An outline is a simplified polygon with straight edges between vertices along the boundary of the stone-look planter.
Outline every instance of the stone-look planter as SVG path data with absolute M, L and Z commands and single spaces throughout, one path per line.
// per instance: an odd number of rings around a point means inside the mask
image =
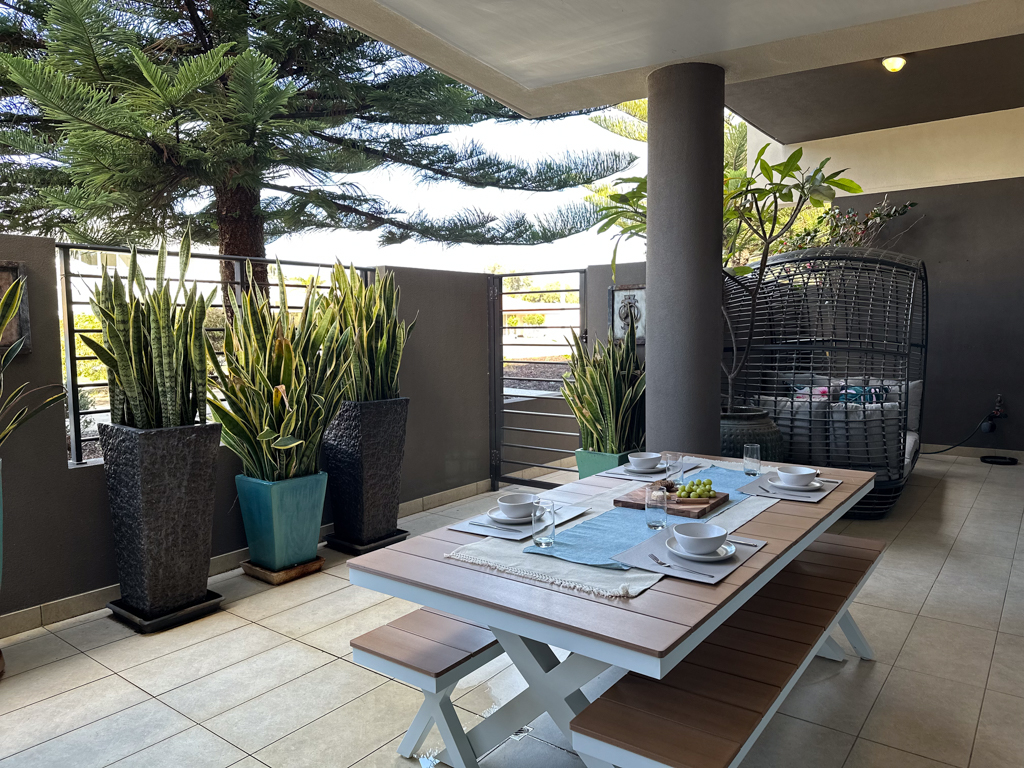
M 327 536 L 328 547 L 351 554 L 361 554 L 405 539 L 408 534 L 397 527 L 401 478 L 409 398 L 397 398 L 388 400 L 360 402 L 346 401 L 324 434 L 321 466 L 328 474 L 328 485 L 334 522 L 334 534 Z
M 721 456 L 742 458 L 744 445 L 757 443 L 761 447 L 760 457 L 763 462 L 776 462 L 784 460 L 784 448 L 782 435 L 776 423 L 772 421 L 765 409 L 743 406 L 735 406 L 730 413 L 722 412 L 720 429 L 721 443 Z
M 320 472 L 316 474 L 279 481 L 268 481 L 237 475 L 236 484 L 249 550 L 250 562 L 274 573 L 316 560 L 328 477 L 326 473 Z
M 579 449 L 575 451 L 578 474 L 580 479 L 587 477 L 618 467 L 627 462 L 630 451 L 619 453 L 607 453 L 590 451 Z
M 217 460 L 222 425 L 214 423 L 179 427 L 143 430 L 125 426 L 102 423 L 98 425 L 103 454 L 122 598 L 108 605 L 119 616 L 144 633 L 186 622 L 215 610 L 222 597 L 206 589 L 210 562 Z

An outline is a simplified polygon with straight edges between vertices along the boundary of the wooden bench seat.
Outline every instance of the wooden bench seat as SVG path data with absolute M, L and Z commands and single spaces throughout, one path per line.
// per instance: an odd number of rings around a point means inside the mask
M 352 640 L 353 660 L 357 663 L 419 688 L 423 692 L 424 701 L 398 750 L 399 754 L 408 759 L 419 748 L 435 723 L 448 749 L 449 758 L 454 768 L 477 768 L 477 761 L 450 699 L 451 693 L 461 679 L 501 654 L 501 649 L 492 633 L 486 627 L 428 608 L 422 608 Z
M 587 757 L 588 766 L 617 766 L 621 768 L 725 768 L 738 765 L 815 654 L 842 660 L 842 648 L 829 635 L 839 625 L 861 657 L 871 658 L 871 650 L 848 613 L 849 604 L 873 569 L 884 547 L 882 542 L 825 534 L 795 559 L 660 681 L 630 672 L 571 721 L 574 749 Z

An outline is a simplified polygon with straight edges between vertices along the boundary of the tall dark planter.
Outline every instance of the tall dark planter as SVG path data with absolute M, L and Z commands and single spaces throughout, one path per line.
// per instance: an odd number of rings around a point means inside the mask
M 781 433 L 776 423 L 772 421 L 765 409 L 743 406 L 735 406 L 730 413 L 722 412 L 720 429 L 721 441 L 721 452 L 723 456 L 742 458 L 744 444 L 760 444 L 760 457 L 762 461 L 775 462 L 784 460 L 784 447 Z
M 170 428 L 141 430 L 125 426 L 99 423 L 122 597 L 108 606 L 120 617 L 146 633 L 189 621 L 214 610 L 222 597 L 207 590 L 211 546 L 217 455 L 222 425 L 216 423 Z
M 328 546 L 347 553 L 358 554 L 374 550 L 405 539 L 408 533 L 397 528 L 402 466 L 409 398 L 398 398 L 381 401 L 344 402 L 338 414 L 326 430 L 323 443 L 321 467 L 328 473 L 328 485 L 334 521 L 334 534 L 327 537 Z

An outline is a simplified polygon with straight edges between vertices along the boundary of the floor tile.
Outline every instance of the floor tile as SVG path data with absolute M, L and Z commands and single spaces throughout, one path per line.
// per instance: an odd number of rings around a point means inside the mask
M 986 555 L 1004 558 L 1013 558 L 1016 546 L 1016 536 L 1007 536 L 1005 531 L 988 527 L 974 518 L 974 511 L 960 530 L 952 549 L 953 555 L 969 554 Z
M 986 684 L 997 632 L 920 616 L 914 626 L 896 662 L 896 667 L 982 687 Z
M 970 768 L 1018 768 L 1024 764 L 1024 699 L 989 690 L 985 695 L 984 703 L 975 741 Z
M 327 569 L 322 572 L 333 577 L 349 580 L 348 562 L 346 561 Z
M 948 764 L 938 762 L 863 739 L 858 739 L 853 748 L 843 768 L 947 768 Z
M 10 679 L 20 674 L 49 663 L 74 655 L 78 652 L 74 647 L 55 635 L 48 633 L 5 647 L 3 651 L 6 664 L 4 679 Z
M 148 698 L 143 691 L 116 676 L 107 677 L 9 713 L 0 717 L 0 758 L 6 757 L 102 719 L 110 715 L 138 704 Z
M 892 667 L 881 663 L 854 658 L 838 662 L 822 658 L 815 658 L 809 666 L 779 709 L 782 713 L 855 736 L 859 733 Z
M 1000 632 L 1009 633 L 1024 636 L 1024 561 L 1017 560 L 1012 568 L 1009 580 L 999 628 Z
M 391 741 L 407 729 L 422 701 L 422 694 L 393 680 L 385 684 L 356 699 L 292 733 L 257 753 L 256 757 L 273 768 L 319 768 L 326 765 L 349 766 Z
M 388 599 L 387 595 L 360 587 L 347 585 L 343 588 L 259 621 L 262 625 L 282 634 L 293 638 L 302 636 L 359 612 Z
M 226 607 L 227 611 L 251 621 L 259 621 L 273 615 L 310 601 L 345 587 L 345 582 L 322 573 L 316 573 L 306 577 L 242 599 Z
M 372 606 L 301 637 L 301 642 L 341 658 L 351 652 L 350 641 L 356 637 L 418 609 L 418 605 L 396 598 L 391 598 Z
M 29 630 L 0 638 L 0 649 L 4 649 L 17 644 L 48 635 L 50 633 L 43 627 L 36 627 Z
M 291 641 L 163 694 L 160 699 L 178 711 L 200 723 L 329 663 L 335 660 L 332 656 L 295 641 Z
M 246 621 L 230 613 L 221 611 L 184 625 L 162 632 L 145 635 L 136 635 L 87 651 L 88 655 L 116 672 L 144 663 L 246 625 Z
M 504 670 L 512 666 L 512 662 L 506 654 L 502 654 L 462 679 L 453 691 L 451 696 L 453 701 L 459 699 L 480 685 L 496 676 Z
M 56 632 L 57 636 L 80 651 L 87 651 L 100 646 L 136 635 L 135 631 L 126 625 L 108 616 L 85 623 L 78 624 L 66 629 Z
M 193 726 L 190 720 L 157 701 L 149 700 L 126 709 L 10 757 L 0 763 L 3 768 L 65 768 L 70 765 L 79 768 L 100 768 L 164 740 Z
M 287 638 L 258 625 L 248 625 L 123 671 L 121 675 L 153 696 L 157 696 L 287 642 Z
M 485 716 L 498 707 L 506 703 L 527 688 L 527 684 L 515 667 L 507 667 L 506 669 L 475 688 L 467 694 L 456 699 L 459 707 L 481 716 Z
M 876 521 L 855 520 L 843 531 L 844 535 L 877 539 L 892 542 L 900 533 L 907 523 L 903 520 L 890 520 L 885 519 Z
M 992 690 L 1024 698 L 1024 637 L 1004 633 L 1000 633 L 997 638 L 990 672 L 987 687 Z M 1024 763 L 1024 750 L 1021 755 Z
M 112 612 L 109 608 L 104 608 L 60 621 L 52 624 L 46 625 L 46 629 L 55 634 L 59 634 L 64 630 L 83 624 L 90 623 L 99 619 L 106 618 L 112 616 Z
M 963 768 L 967 768 L 976 727 L 981 709 L 983 689 L 952 681 L 902 669 L 896 667 L 891 671 L 860 735 L 869 740 Z
M 226 609 L 235 603 L 246 598 L 273 589 L 272 585 L 244 574 L 240 574 L 210 587 L 224 597 L 221 607 Z
M 865 584 L 856 598 L 856 602 L 868 604 L 877 607 L 914 614 L 918 613 L 931 590 L 934 578 L 926 575 L 904 572 L 878 567 Z
M 113 768 L 226 768 L 237 765 L 239 761 L 246 758 L 245 753 L 200 726 L 194 726 L 115 763 Z
M 910 535 L 904 530 L 885 550 L 882 561 L 886 570 L 895 570 L 907 573 L 915 573 L 933 578 L 937 577 L 945 562 L 947 555 L 954 544 L 955 537 L 940 535 Z
M 840 768 L 845 761 L 855 740 L 854 736 L 781 714 L 776 714 L 756 742 L 741 764 L 742 768 L 778 768 L 782 766 L 813 766 L 817 768 Z
M 951 577 L 972 582 L 989 584 L 1005 589 L 1013 561 L 1008 558 L 970 553 L 955 553 L 951 551 L 940 573 L 940 579 Z
M 2 715 L 92 682 L 112 674 L 109 670 L 93 660 L 81 654 L 76 655 L 33 669 L 13 677 L 0 679 L 0 715 Z
M 521 768 L 525 766 L 542 766 L 546 768 L 584 768 L 583 761 L 575 754 L 528 736 L 519 741 L 509 740 L 489 754 L 480 761 L 481 768 Z
M 859 603 L 853 603 L 850 608 L 850 612 L 872 647 L 877 661 L 889 665 L 894 664 L 915 622 L 915 615 Z M 836 630 L 833 635 L 843 648 L 847 655 L 857 656 L 841 630 Z
M 401 528 L 409 532 L 410 536 L 416 536 L 441 528 L 449 526 L 454 524 L 454 520 L 450 517 L 443 515 L 431 512 L 427 513 L 421 513 L 422 517 L 417 515 L 415 520 L 408 518 L 402 518 Z
M 1004 604 L 1005 588 L 1000 588 L 989 583 L 972 581 L 959 576 L 945 577 L 939 576 L 920 611 L 920 615 L 992 630 L 998 629 Z
M 397 754 L 398 746 L 404 736 L 404 732 L 354 764 L 352 768 L 423 768 L 418 757 L 432 757 L 440 753 L 445 748 L 439 732 L 434 726 L 421 747 L 415 754 L 413 758 L 404 758 Z M 483 719 L 462 709 L 455 708 L 464 729 L 468 731 Z
M 383 684 L 388 679 L 346 661 L 338 660 L 272 690 L 225 712 L 205 722 L 205 727 L 247 752 L 253 753 Z M 405 688 L 415 695 L 420 694 Z

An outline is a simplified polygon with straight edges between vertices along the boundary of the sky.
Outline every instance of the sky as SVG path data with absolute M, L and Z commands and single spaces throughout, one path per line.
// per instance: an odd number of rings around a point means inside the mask
M 591 264 L 610 263 L 614 245 L 609 232 L 598 235 L 594 230 L 541 246 L 483 246 L 409 242 L 383 247 L 377 243 L 377 233 L 340 230 L 287 236 L 267 245 L 269 258 L 332 263 L 337 258 L 357 266 L 399 266 L 477 272 L 485 271 L 497 264 L 505 271 L 521 272 L 581 268 Z M 475 139 L 493 154 L 533 161 L 574 151 L 618 150 L 639 156 L 633 168 L 612 178 L 645 174 L 647 145 L 620 137 L 592 123 L 586 116 L 574 116 L 555 121 L 500 123 L 489 122 L 470 127 L 456 127 L 449 135 L 452 144 Z M 475 207 L 495 215 L 515 211 L 542 214 L 562 205 L 583 200 L 585 189 L 535 193 L 467 188 L 452 182 L 417 183 L 412 173 L 402 168 L 369 172 L 353 179 L 368 191 L 409 212 L 420 210 L 439 215 Z M 635 239 L 619 247 L 619 262 L 644 260 L 644 241 Z

